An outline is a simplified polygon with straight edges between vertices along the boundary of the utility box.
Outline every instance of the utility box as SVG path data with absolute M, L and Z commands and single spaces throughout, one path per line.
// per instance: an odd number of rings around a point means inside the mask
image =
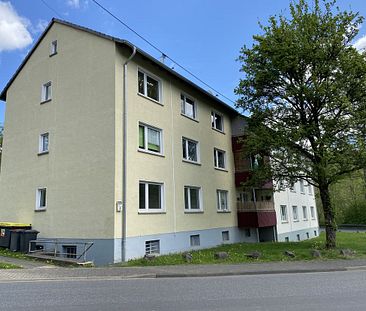
M 15 229 L 25 229 L 23 230 L 31 229 L 31 225 L 29 224 L 20 223 L 4 222 L 0 222 L 0 247 L 2 247 L 9 248 L 10 246 L 11 235 L 11 231 Z
M 36 240 L 38 235 L 39 231 L 35 230 L 25 230 L 21 232 L 20 233 L 20 252 L 27 253 L 28 253 L 29 249 L 29 242 L 33 240 Z M 32 251 L 36 249 L 35 244 L 32 244 L 31 248 L 30 250 Z

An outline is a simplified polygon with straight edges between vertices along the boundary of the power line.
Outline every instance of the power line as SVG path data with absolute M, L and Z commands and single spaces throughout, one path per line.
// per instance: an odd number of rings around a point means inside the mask
M 207 87 L 213 91 L 229 101 L 234 104 L 236 104 L 236 102 L 232 100 L 205 82 L 196 75 L 179 63 L 166 54 L 159 48 L 141 35 L 128 25 L 106 8 L 97 1 L 96 0 L 92 0 L 94 3 L 124 26 L 136 35 L 141 39 L 160 53 L 162 54 L 164 60 L 164 58 L 166 58 L 170 60 L 176 65 Z
M 43 0 L 41 0 L 44 5 L 50 10 L 54 13 L 60 18 L 62 18 L 62 16 L 54 9 Z

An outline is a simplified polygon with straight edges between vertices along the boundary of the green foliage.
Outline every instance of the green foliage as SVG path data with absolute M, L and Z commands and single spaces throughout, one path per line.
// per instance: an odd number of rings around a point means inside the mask
M 239 59 L 244 76 L 235 92 L 240 96 L 238 106 L 249 112 L 247 150 L 249 154 L 264 153 L 271 160 L 254 172 L 255 177 L 286 181 L 288 185 L 301 178 L 319 188 L 325 216 L 330 247 L 335 246 L 335 213 L 329 197 L 329 186 L 339 181 L 350 173 L 366 166 L 366 54 L 358 51 L 351 45 L 363 20 L 358 14 L 351 11 L 340 11 L 335 5 L 335 1 L 314 0 L 310 6 L 305 0 L 290 3 L 290 18 L 281 15 L 271 17 L 267 26 L 261 26 L 262 34 L 254 36 L 254 43 L 252 47 L 243 46 Z
M 365 178 L 363 170 L 361 170 L 351 174 L 346 178 L 334 184 L 330 188 L 331 200 L 335 209 L 335 216 L 337 224 L 366 224 L 366 222 L 363 222 L 360 220 L 366 218 L 366 207 L 363 211 L 359 206 L 366 204 L 365 199 Z M 324 225 L 324 218 L 322 215 L 322 208 L 320 199 L 317 195 L 317 206 L 319 214 L 319 222 Z M 353 208 L 359 209 L 359 212 L 365 215 L 359 219 L 350 216 Z
M 324 247 L 325 234 L 323 233 L 317 238 L 300 242 L 266 243 L 250 243 L 228 244 L 219 246 L 214 248 L 196 251 L 191 251 L 193 259 L 191 264 L 232 264 L 256 262 L 288 261 L 307 260 L 320 260 L 311 256 L 311 250 L 316 249 L 321 250 L 322 259 L 337 259 L 344 258 L 339 253 L 339 249 L 327 250 Z M 366 251 L 364 247 L 366 237 L 366 233 L 347 233 L 339 232 L 338 239 L 339 248 L 348 248 L 356 251 L 355 257 L 362 258 L 366 258 Z M 161 255 L 150 261 L 142 259 L 131 260 L 126 264 L 129 266 L 148 266 L 171 265 L 188 264 L 182 259 L 182 254 Z M 222 260 L 214 259 L 214 254 L 220 251 L 228 252 L 229 258 Z M 250 259 L 244 255 L 254 251 L 261 251 L 262 257 L 258 259 Z M 289 258 L 282 253 L 287 250 L 294 251 L 296 258 Z
M 349 224 L 366 224 L 366 201 L 364 200 L 361 200 L 354 202 L 345 210 L 344 215 L 344 222 L 342 223 Z
M 0 262 L 0 269 L 19 269 L 22 267 L 13 264 L 5 263 Z

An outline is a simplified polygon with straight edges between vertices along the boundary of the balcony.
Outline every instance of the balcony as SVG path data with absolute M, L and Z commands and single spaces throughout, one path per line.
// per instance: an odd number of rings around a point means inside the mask
M 276 225 L 276 214 L 273 201 L 249 201 L 245 202 L 237 202 L 238 223 L 238 227 L 247 228 L 258 228 L 274 226 Z

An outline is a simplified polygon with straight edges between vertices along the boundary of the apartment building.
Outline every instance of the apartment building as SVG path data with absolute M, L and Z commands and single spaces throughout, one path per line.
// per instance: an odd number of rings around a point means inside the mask
M 239 153 L 235 138 L 243 134 L 237 132 L 243 119 L 234 109 L 130 43 L 68 22 L 53 19 L 0 95 L 7 103 L 2 164 L 0 176 L 0 221 L 31 223 L 40 233 L 39 238 L 58 241 L 59 252 L 71 257 L 81 252 L 79 243 L 93 242 L 86 258 L 98 264 L 118 262 L 152 253 L 161 254 L 214 246 L 222 243 L 251 242 L 262 240 L 289 240 L 309 238 L 318 233 L 315 204 L 314 194 L 285 192 L 273 193 L 271 183 L 267 189 L 253 189 L 255 196 L 247 195 L 241 184 L 246 177 Z M 304 205 L 307 209 L 307 222 L 302 218 Z M 298 208 L 298 220 L 296 224 L 294 205 Z M 281 216 L 286 205 L 286 219 Z

